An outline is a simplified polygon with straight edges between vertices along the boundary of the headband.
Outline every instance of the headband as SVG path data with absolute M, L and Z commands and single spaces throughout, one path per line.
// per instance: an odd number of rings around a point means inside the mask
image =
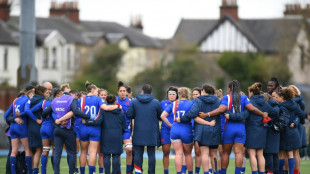
M 174 95 L 172 94 L 177 95 L 176 91 L 168 91 L 168 96 L 169 94 Z

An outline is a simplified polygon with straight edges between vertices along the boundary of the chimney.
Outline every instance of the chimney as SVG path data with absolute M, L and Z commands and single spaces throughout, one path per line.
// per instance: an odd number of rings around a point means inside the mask
M 235 21 L 239 21 L 238 12 L 237 0 L 222 0 L 222 6 L 220 8 L 220 19 L 224 18 L 226 15 L 230 15 Z
M 53 16 L 65 16 L 71 20 L 72 21 L 78 24 L 80 23 L 79 16 L 78 2 L 75 0 L 68 1 L 64 2 L 57 2 L 56 0 L 52 0 L 50 10 L 50 17 Z
M 10 3 L 9 5 L 8 0 L 0 0 L 0 20 L 7 21 L 10 19 Z
M 141 17 L 141 15 L 139 15 L 135 17 L 131 17 L 130 27 L 136 29 L 140 31 L 143 31 L 143 27 Z
M 294 4 L 286 4 L 285 7 L 284 15 L 286 16 L 299 15 L 303 15 L 303 11 L 305 11 L 300 7 L 302 6 L 298 3 Z

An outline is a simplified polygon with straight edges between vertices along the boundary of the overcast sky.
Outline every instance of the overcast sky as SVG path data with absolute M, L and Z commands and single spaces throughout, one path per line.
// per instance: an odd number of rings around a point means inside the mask
M 144 28 L 143 32 L 150 36 L 160 38 L 171 38 L 173 35 L 182 18 L 189 19 L 219 19 L 219 7 L 221 4 L 222 0 L 79 0 L 80 18 L 82 20 L 89 20 L 112 21 L 116 22 L 125 26 L 129 26 L 131 17 L 141 15 Z M 283 17 L 283 13 L 286 3 L 294 3 L 299 2 L 304 7 L 306 3 L 310 3 L 310 0 L 237 0 L 239 8 L 239 17 L 247 19 L 250 18 L 279 18 Z M 51 0 L 36 0 L 36 17 L 48 17 Z M 20 0 L 13 0 L 11 15 L 19 15 L 20 9 Z M 61 2 L 65 0 L 58 0 Z

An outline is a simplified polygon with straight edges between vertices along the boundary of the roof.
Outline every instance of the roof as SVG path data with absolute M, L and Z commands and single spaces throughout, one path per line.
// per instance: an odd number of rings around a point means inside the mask
M 8 29 L 7 29 L 5 24 L 1 21 L 0 22 L 0 44 L 9 45 L 17 45 L 17 43 L 13 38 L 11 34 Z
M 281 45 L 285 42 L 293 43 L 292 40 L 285 40 L 288 39 L 294 39 L 293 41 L 296 41 L 297 35 L 301 29 L 302 23 L 302 18 L 298 17 L 289 18 L 269 19 L 242 19 L 238 22 L 233 20 L 230 16 L 226 16 L 224 19 L 220 20 L 198 19 L 200 20 L 192 19 L 182 19 L 174 35 L 174 38 L 178 37 L 182 37 L 187 43 L 192 44 L 198 44 L 220 25 L 224 20 L 230 20 L 259 50 L 266 53 L 275 52 L 281 49 Z
M 113 33 L 118 33 L 122 34 L 128 39 L 130 46 L 135 47 L 143 47 L 156 48 L 160 48 L 163 46 L 162 45 L 159 41 L 144 34 L 140 31 L 127 27 L 125 27 L 117 23 L 113 22 L 93 21 L 81 21 L 82 30 L 86 32 L 97 32 L 102 31 L 106 33 L 106 34 Z M 115 41 L 114 39 L 113 42 Z
M 48 34 L 48 30 L 49 31 L 57 30 L 65 39 L 67 43 L 79 44 L 84 45 L 91 45 L 95 43 L 102 38 L 107 39 L 111 43 L 116 43 L 124 38 L 128 39 L 130 46 L 135 47 L 158 48 L 162 48 L 162 44 L 159 40 L 152 38 L 135 29 L 128 27 L 126 27 L 114 22 L 92 21 L 81 21 L 80 25 L 73 22 L 66 17 L 62 16 L 63 17 L 56 17 L 42 18 L 40 17 L 36 18 L 36 31 L 47 31 L 44 33 L 36 33 L 38 41 L 42 41 Z M 12 31 L 18 32 L 19 28 L 19 17 L 13 15 L 6 24 Z M 9 38 L 1 37 L 0 39 L 5 39 L 8 43 L 10 39 L 9 35 L 5 35 Z M 12 40 L 18 43 L 18 38 Z M 4 32 L 1 32 L 0 35 L 1 36 Z
M 188 44 L 192 44 L 193 45 L 198 43 L 206 34 L 210 32 L 210 31 L 218 22 L 218 20 L 213 20 L 193 19 L 182 19 L 174 35 L 174 38 L 178 37 L 182 37 Z
M 68 43 L 79 44 L 85 44 L 85 45 L 89 44 L 90 40 L 82 34 L 82 31 L 78 28 L 77 24 L 74 23 L 65 17 L 59 17 L 39 18 L 37 16 L 36 21 L 36 29 L 39 30 L 56 30 L 65 38 Z M 16 28 L 18 28 L 19 24 L 19 17 L 15 16 L 12 16 L 9 21 L 8 24 L 15 27 Z

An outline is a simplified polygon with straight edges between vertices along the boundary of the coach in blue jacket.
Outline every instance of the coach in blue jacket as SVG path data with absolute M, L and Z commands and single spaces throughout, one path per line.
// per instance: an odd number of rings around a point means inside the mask
M 144 146 L 147 146 L 147 150 L 149 162 L 148 173 L 151 174 L 155 174 L 155 166 L 156 162 L 155 157 L 155 146 L 160 146 L 160 141 L 159 122 L 162 111 L 160 104 L 154 97 L 151 93 L 152 93 L 152 85 L 145 84 L 142 88 L 142 93 L 135 98 L 132 102 L 129 107 L 127 113 L 127 117 L 130 119 L 134 119 L 134 125 L 132 142 L 133 144 L 135 173 L 138 174 L 142 173 L 142 166 L 143 158 Z

